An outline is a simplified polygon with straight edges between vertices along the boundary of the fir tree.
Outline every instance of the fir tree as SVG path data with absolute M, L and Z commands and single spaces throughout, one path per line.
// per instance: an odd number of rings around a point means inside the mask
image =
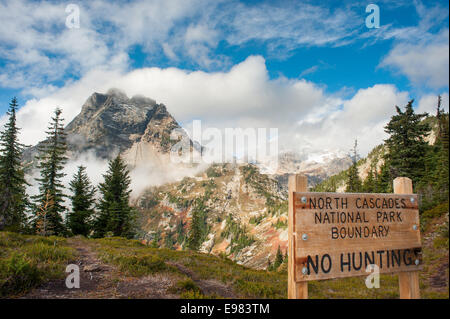
M 24 172 L 21 163 L 21 158 L 24 146 L 18 142 L 18 134 L 20 130 L 16 124 L 16 113 L 18 106 L 17 100 L 15 97 L 10 101 L 9 109 L 6 114 L 10 117 L 5 125 L 5 130 L 0 133 L 0 229 L 4 227 L 9 230 L 16 231 L 23 231 L 26 226 L 27 219 L 25 211 L 29 204 L 29 200 L 25 192 L 27 183 L 24 177 Z
M 42 216 L 38 214 L 40 207 L 47 205 L 46 212 L 46 235 L 64 235 L 66 231 L 61 214 L 65 211 L 64 202 L 64 195 L 63 191 L 64 187 L 61 180 L 66 175 L 62 171 L 67 160 L 66 153 L 67 148 L 66 141 L 66 135 L 64 131 L 63 120 L 61 117 L 61 111 L 58 107 L 55 112 L 47 132 L 47 138 L 39 147 L 40 154 L 38 158 L 39 162 L 38 166 L 41 177 L 36 179 L 39 184 L 39 194 L 33 197 L 35 201 L 35 207 L 36 217 L 34 220 L 34 225 L 40 224 Z M 48 205 L 50 199 L 51 204 Z
M 357 161 L 358 157 L 357 148 L 357 140 L 355 140 L 354 149 L 353 147 L 352 165 L 349 169 L 348 171 L 347 180 L 346 192 L 351 193 L 356 193 L 361 191 L 362 187 L 362 183 L 358 173 Z
M 192 250 L 198 250 L 201 243 L 201 240 L 203 236 L 201 212 L 197 209 L 195 209 L 192 214 L 192 218 L 191 225 L 189 233 L 188 242 L 188 248 Z
M 424 140 L 430 130 L 429 125 L 422 122 L 422 119 L 427 116 L 427 113 L 419 114 L 415 113 L 412 105 L 414 100 L 410 100 L 406 106 L 404 112 L 396 105 L 397 114 L 392 117 L 389 123 L 385 126 L 385 130 L 390 136 L 386 141 L 389 150 L 386 157 L 390 162 L 393 178 L 400 176 L 412 178 L 414 184 L 425 174 L 425 155 L 427 151 L 428 145 Z
M 272 271 L 273 270 L 273 266 L 270 260 L 270 259 L 269 257 L 267 264 L 267 271 Z
M 71 199 L 72 211 L 67 216 L 67 225 L 73 235 L 81 235 L 88 236 L 91 229 L 91 218 L 95 212 L 93 208 L 94 204 L 95 189 L 91 184 L 86 172 L 86 168 L 82 166 L 79 166 L 77 171 L 69 185 L 72 193 Z
M 117 157 L 109 162 L 109 169 L 107 173 L 103 175 L 105 181 L 98 186 L 102 197 L 98 206 L 99 214 L 95 221 L 94 230 L 95 237 L 103 237 L 109 232 L 114 236 L 118 236 L 130 238 L 134 236 L 134 229 L 135 213 L 129 204 L 129 199 L 131 191 L 129 188 L 131 181 L 127 167 L 119 153 Z
M 193 210 L 191 223 L 190 230 L 188 236 L 187 243 L 187 247 L 192 250 L 198 250 L 200 246 L 204 240 L 206 235 L 208 232 L 208 226 L 206 221 L 207 215 L 207 209 L 204 202 L 205 202 L 206 198 L 198 198 L 195 203 L 194 209 Z
M 438 149 L 438 154 L 436 157 L 436 173 L 438 200 L 444 200 L 448 199 L 449 193 L 448 191 L 449 187 L 449 119 L 449 114 L 444 112 L 441 108 L 441 96 L 438 96 L 437 111 L 436 117 L 438 121 L 438 131 L 436 145 Z
M 283 257 L 279 244 L 278 247 L 274 263 L 273 267 L 275 268 L 273 269 L 278 269 L 278 268 L 283 262 Z
M 363 192 L 367 193 L 371 193 L 375 192 L 375 186 L 376 172 L 376 168 L 371 167 L 370 171 L 369 171 L 368 175 L 364 181 L 363 184 L 362 188 Z
M 441 131 L 439 136 L 441 149 L 439 161 L 438 172 L 438 186 L 440 193 L 441 200 L 448 200 L 449 192 L 449 115 L 448 113 L 440 118 L 441 126 Z
M 388 160 L 386 160 L 383 164 L 380 169 L 380 173 L 375 175 L 375 183 L 374 192 L 377 193 L 392 193 L 393 191 L 392 186 L 393 180 L 392 175 L 390 169 L 390 164 Z

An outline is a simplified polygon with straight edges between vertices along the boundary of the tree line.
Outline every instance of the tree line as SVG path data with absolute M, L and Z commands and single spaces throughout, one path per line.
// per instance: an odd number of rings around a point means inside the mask
M 39 187 L 38 194 L 31 196 L 26 192 L 27 186 L 32 186 L 25 180 L 25 170 L 22 159 L 25 146 L 19 142 L 19 131 L 16 121 L 16 113 L 18 109 L 17 98 L 12 98 L 7 113 L 8 120 L 0 134 L 0 230 L 13 231 L 28 234 L 51 235 L 62 236 L 81 235 L 94 237 L 117 236 L 130 238 L 134 236 L 136 213 L 129 203 L 131 179 L 126 165 L 120 154 L 110 161 L 107 172 L 103 175 L 104 181 L 96 187 L 92 185 L 84 166 L 79 166 L 77 170 L 69 184 L 70 195 L 66 194 L 66 190 L 62 180 L 66 175 L 63 171 L 68 160 L 66 135 L 61 114 L 61 109 L 56 108 L 50 121 L 46 134 L 46 139 L 38 145 L 37 168 L 40 174 L 36 181 Z M 70 208 L 65 206 L 66 201 L 70 202 Z
M 421 208 L 425 210 L 448 200 L 449 192 L 449 145 L 448 141 L 449 135 L 449 114 L 443 111 L 441 97 L 438 96 L 435 118 L 427 113 L 415 113 L 413 106 L 414 100 L 409 101 L 403 110 L 396 105 L 396 112 L 384 128 L 385 132 L 389 134 L 389 138 L 385 140 L 386 151 L 381 157 L 382 163 L 381 167 L 376 167 L 376 162 L 372 163 L 366 178 L 363 182 L 358 173 L 358 163 L 357 142 L 355 142 L 352 159 L 353 163 L 347 172 L 346 181 L 347 179 L 346 192 L 392 193 L 393 180 L 397 177 L 408 177 L 412 179 L 415 192 L 421 195 Z M 432 126 L 435 126 L 435 144 L 430 144 L 425 140 L 432 132 Z

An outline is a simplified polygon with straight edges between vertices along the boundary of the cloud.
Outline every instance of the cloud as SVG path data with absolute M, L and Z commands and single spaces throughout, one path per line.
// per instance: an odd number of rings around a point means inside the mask
M 410 81 L 417 86 L 426 85 L 432 88 L 437 88 L 448 87 L 449 83 L 449 30 L 445 29 L 437 36 L 429 40 L 416 43 L 401 43 L 396 45 L 383 60 L 379 66 L 390 67 L 407 76 Z
M 325 6 L 290 2 L 281 5 L 274 3 L 263 3 L 254 5 L 244 4 L 238 1 L 175 0 L 171 1 L 160 0 L 146 1 L 142 0 L 113 2 L 100 0 L 79 3 L 80 13 L 80 28 L 68 29 L 64 23 L 68 15 L 65 11 L 67 3 L 37 2 L 26 0 L 9 0 L 0 2 L 0 18 L 3 26 L 0 31 L 0 58 L 8 63 L 0 64 L 0 86 L 16 88 L 28 88 L 57 83 L 67 78 L 80 78 L 94 68 L 100 66 L 107 70 L 128 70 L 130 66 L 129 54 L 137 45 L 151 62 L 166 57 L 171 60 L 207 70 L 224 70 L 230 66 L 229 58 L 217 52 L 218 45 L 223 40 L 227 45 L 238 46 L 255 40 L 265 44 L 270 54 L 281 57 L 300 46 L 338 45 L 352 36 L 358 28 L 357 13 L 346 9 L 331 10 Z
M 343 101 L 337 109 L 324 108 L 328 111 L 322 113 L 318 118 L 308 119 L 299 122 L 299 127 L 295 128 L 299 132 L 296 135 L 302 145 L 305 145 L 305 150 L 314 153 L 320 153 L 322 148 L 323 151 L 336 149 L 342 151 L 349 150 L 353 146 L 354 139 L 358 139 L 359 150 L 360 154 L 364 156 L 375 146 L 381 143 L 386 137 L 383 128 L 395 112 L 395 105 L 404 106 L 407 102 L 409 97 L 407 92 L 400 92 L 393 85 L 379 84 L 372 87 L 361 89 L 351 98 Z
M 417 104 L 417 112 L 420 113 L 428 113 L 431 115 L 436 115 L 436 109 L 438 100 L 437 95 L 433 94 L 428 94 L 421 97 Z M 449 96 L 448 92 L 445 92 L 441 94 L 441 108 L 445 110 L 445 112 L 449 112 Z
M 381 40 L 394 40 L 394 44 L 391 50 L 380 62 L 379 67 L 388 68 L 399 74 L 405 75 L 414 86 L 419 87 L 426 86 L 430 88 L 436 89 L 448 87 L 449 67 L 449 40 L 448 17 L 448 9 L 436 3 L 425 5 L 419 1 L 415 1 L 413 4 L 419 18 L 417 25 L 397 27 L 394 27 L 392 23 L 384 25 L 381 28 L 367 31 L 360 36 L 363 38 L 373 39 L 371 43 Z
M 80 29 L 68 29 L 65 25 L 67 3 L 39 2 L 28 0 L 8 0 L 0 2 L 0 18 L 2 25 L 0 34 L 0 86 L 23 89 L 30 94 L 38 88 L 51 85 L 62 87 L 67 79 L 80 79 L 98 66 L 107 71 L 127 72 L 132 68 L 130 53 L 138 47 L 152 65 L 167 59 L 175 66 L 180 65 L 208 71 L 224 71 L 231 67 L 230 57 L 220 52 L 220 47 L 240 47 L 255 43 L 263 46 L 265 55 L 274 59 L 283 59 L 291 55 L 293 51 L 301 47 L 324 46 L 336 47 L 350 44 L 363 38 L 368 38 L 374 41 L 392 39 L 399 41 L 419 41 L 421 46 L 429 46 L 424 41 L 433 36 L 430 30 L 443 23 L 448 15 L 439 5 L 424 6 L 419 1 L 415 4 L 420 20 L 418 25 L 399 28 L 387 25 L 377 30 L 367 31 L 363 24 L 361 4 L 344 3 L 340 7 L 304 2 L 266 2 L 251 4 L 236 1 L 176 0 L 171 1 L 159 0 L 147 1 L 143 0 L 114 2 L 99 0 L 79 3 L 80 11 Z M 424 51 L 422 55 L 406 55 L 409 47 L 399 46 L 387 57 L 385 65 L 397 69 L 415 81 L 424 79 L 434 86 L 439 85 L 444 77 L 442 51 L 446 47 L 434 46 L 422 51 L 420 47 L 410 47 L 418 53 Z M 428 66 L 424 74 L 415 74 L 414 67 L 423 55 L 432 53 L 439 60 Z M 382 8 L 393 7 L 385 3 Z M 442 71 L 434 76 L 436 69 Z
M 169 112 L 188 130 L 194 118 L 202 120 L 202 127 L 231 128 L 279 128 L 279 148 L 293 148 L 297 150 L 319 152 L 325 149 L 348 149 L 356 137 L 361 140 L 361 152 L 366 153 L 374 146 L 382 142 L 384 135 L 382 127 L 388 120 L 395 110 L 394 105 L 404 106 L 409 98 L 407 92 L 400 92 L 392 85 L 378 85 L 357 91 L 351 98 L 344 99 L 341 95 L 328 94 L 323 88 L 310 81 L 284 78 L 270 79 L 264 60 L 261 56 L 250 56 L 244 61 L 225 72 L 215 72 L 191 71 L 174 68 L 145 68 L 123 73 L 103 70 L 92 71 L 81 79 L 51 93 L 44 97 L 27 101 L 17 114 L 19 127 L 22 127 L 21 140 L 27 144 L 34 144 L 45 137 L 44 130 L 55 107 L 60 106 L 67 123 L 79 113 L 84 102 L 93 92 L 105 92 L 112 87 L 120 88 L 129 96 L 140 94 L 154 99 L 159 103 L 165 103 Z M 7 120 L 3 116 L 0 125 Z
M 318 69 L 319 68 L 318 65 L 315 65 L 303 71 L 299 74 L 299 77 L 302 77 L 309 74 L 315 73 Z

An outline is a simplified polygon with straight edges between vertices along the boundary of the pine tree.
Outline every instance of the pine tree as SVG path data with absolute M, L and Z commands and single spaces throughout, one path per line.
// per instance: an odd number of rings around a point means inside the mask
M 274 269 L 277 269 L 283 262 L 283 257 L 279 244 L 278 247 L 274 263 Z
M 205 201 L 207 200 L 205 195 L 205 197 L 196 199 L 193 210 L 191 223 L 190 228 L 188 235 L 187 242 L 187 247 L 192 250 L 198 250 L 205 238 L 208 233 L 207 216 L 208 211 L 205 205 Z M 232 219 L 230 215 L 227 218 L 227 223 L 232 223 Z
M 443 131 L 443 125 L 444 123 L 442 122 L 443 118 L 443 114 L 445 116 L 444 110 L 441 107 L 441 105 L 442 99 L 440 95 L 438 95 L 438 101 L 436 109 L 436 117 L 438 121 L 438 130 L 437 134 L 438 138 L 442 136 L 441 135 Z
M 383 164 L 380 169 L 380 173 L 376 174 L 375 181 L 375 187 L 374 192 L 377 193 L 392 193 L 393 191 L 392 187 L 393 183 L 393 180 L 392 175 L 390 169 L 390 164 L 388 160 L 386 160 Z
M 270 259 L 269 257 L 267 264 L 267 271 L 272 271 L 273 270 L 273 266 L 270 260 Z
M 103 176 L 105 181 L 99 185 L 99 190 L 102 196 L 98 205 L 99 213 L 94 225 L 94 237 L 103 237 L 109 232 L 114 236 L 118 236 L 130 238 L 134 236 L 134 229 L 135 213 L 129 204 L 129 200 L 131 191 L 129 188 L 131 181 L 127 167 L 119 153 L 117 157 L 109 162 L 109 170 Z
M 437 140 L 435 144 L 438 149 L 436 159 L 436 178 L 437 196 L 439 201 L 448 200 L 449 192 L 449 133 L 449 114 L 444 112 L 441 108 L 441 97 L 439 94 L 438 99 L 436 117 L 438 121 L 438 129 Z
M 357 161 L 358 157 L 357 148 L 357 140 L 355 140 L 354 149 L 353 147 L 352 165 L 349 169 L 348 171 L 347 180 L 346 192 L 351 193 L 356 193 L 361 191 L 362 187 L 362 183 L 358 173 Z
M 197 209 L 195 209 L 192 214 L 191 226 L 190 228 L 188 240 L 188 248 L 192 250 L 198 250 L 201 243 L 202 236 L 203 234 L 202 227 L 202 223 L 201 212 Z
M 389 123 L 385 127 L 385 132 L 391 136 L 385 141 L 389 150 L 386 156 L 390 163 L 393 178 L 400 176 L 412 178 L 414 185 L 425 173 L 425 155 L 428 148 L 428 144 L 424 139 L 428 134 L 430 128 L 428 124 L 422 122 L 422 119 L 427 116 L 427 113 L 419 114 L 415 113 L 412 105 L 415 100 L 410 100 L 406 106 L 404 112 L 396 105 L 397 114 L 392 117 Z
M 376 168 L 372 167 L 371 168 L 368 174 L 368 175 L 364 181 L 363 184 L 362 188 L 363 192 L 367 193 L 371 193 L 375 192 L 375 184 Z
M 67 216 L 67 225 L 73 235 L 79 235 L 88 236 L 91 229 L 91 218 L 95 212 L 93 208 L 94 204 L 95 189 L 91 184 L 86 172 L 86 168 L 80 165 L 77 172 L 70 183 L 70 189 L 73 195 L 71 197 L 72 211 Z
M 0 229 L 5 226 L 7 230 L 18 231 L 23 231 L 26 226 L 27 219 L 25 211 L 29 204 L 29 200 L 26 194 L 26 187 L 27 183 L 24 176 L 24 172 L 21 163 L 21 158 L 24 145 L 18 142 L 18 134 L 20 130 L 16 124 L 16 113 L 18 106 L 17 100 L 15 97 L 10 101 L 9 109 L 6 114 L 10 117 L 5 125 L 5 130 L 0 133 Z
M 448 113 L 441 117 L 441 124 L 440 143 L 441 149 L 439 161 L 440 164 L 438 168 L 438 188 L 439 186 L 441 200 L 448 200 L 449 192 L 449 115 Z
M 61 214 L 65 211 L 64 200 L 65 196 L 63 192 L 64 186 L 61 180 L 66 174 L 62 172 L 64 165 L 67 161 L 66 152 L 67 148 L 66 141 L 66 135 L 64 131 L 63 120 L 61 117 L 61 109 L 57 108 L 55 112 L 47 132 L 47 138 L 39 147 L 39 162 L 38 166 L 41 177 L 36 179 L 39 184 L 39 194 L 32 197 L 35 201 L 35 207 L 36 217 L 34 220 L 35 227 L 40 222 L 41 216 L 38 212 L 40 207 L 48 204 L 48 198 L 52 199 L 46 210 L 46 235 L 65 235 L 66 231 Z

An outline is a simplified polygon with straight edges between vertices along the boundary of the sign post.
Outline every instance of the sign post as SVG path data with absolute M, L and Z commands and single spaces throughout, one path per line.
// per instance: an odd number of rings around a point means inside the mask
M 303 299 L 308 298 L 307 281 L 358 276 L 368 276 L 375 267 L 382 273 L 400 273 L 400 298 L 419 298 L 418 271 L 422 268 L 421 245 L 417 195 L 412 194 L 412 181 L 407 178 L 397 178 L 394 182 L 395 194 L 386 194 L 326 193 L 314 193 L 306 192 L 307 184 L 307 177 L 296 175 L 289 178 L 289 227 L 288 298 Z
M 399 273 L 399 277 L 400 299 L 420 299 L 419 280 L 419 275 L 418 271 L 413 271 L 409 272 L 403 272 Z M 412 181 L 411 179 L 404 177 L 398 177 L 393 181 L 394 187 L 394 193 L 399 194 L 410 194 L 413 192 Z
M 289 175 L 288 186 L 289 193 L 288 198 L 289 202 L 288 221 L 288 292 L 288 299 L 308 299 L 308 286 L 306 281 L 300 282 L 295 281 L 295 237 L 296 239 L 295 225 L 294 192 L 307 192 L 307 177 L 303 175 Z

